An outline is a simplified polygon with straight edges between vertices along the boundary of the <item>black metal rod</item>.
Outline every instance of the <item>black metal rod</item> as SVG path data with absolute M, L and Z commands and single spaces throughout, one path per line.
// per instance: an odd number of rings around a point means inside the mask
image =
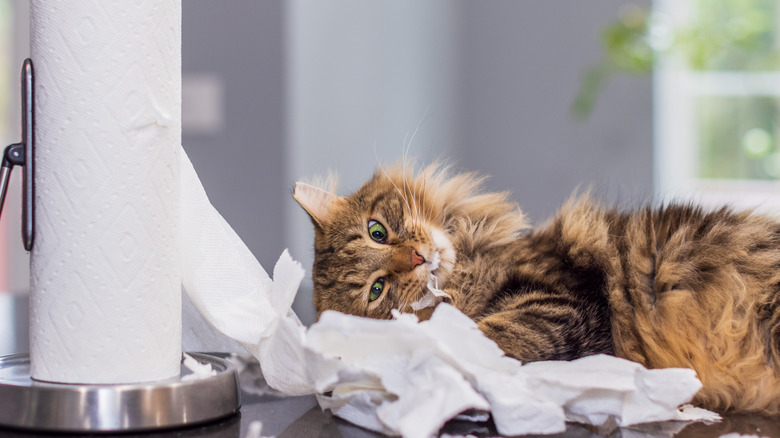
M 22 69 L 22 141 L 24 146 L 23 157 L 24 164 L 23 169 L 22 222 L 22 235 L 24 248 L 28 251 L 32 250 L 34 238 L 35 220 L 34 210 L 35 202 L 34 167 L 35 126 L 34 97 L 34 80 L 32 60 L 28 58 L 24 61 Z
M 1 216 L 3 207 L 6 195 L 9 179 L 10 179 L 11 167 L 4 164 L 0 168 L 0 218 Z

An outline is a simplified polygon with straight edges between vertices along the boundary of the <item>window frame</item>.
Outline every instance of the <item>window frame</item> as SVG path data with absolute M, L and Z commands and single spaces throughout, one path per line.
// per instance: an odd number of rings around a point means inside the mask
M 780 100 L 780 71 L 749 72 L 716 70 L 696 71 L 690 69 L 678 53 L 659 54 L 653 71 L 654 91 L 654 183 L 656 198 L 662 202 L 694 202 L 705 207 L 714 208 L 727 204 L 737 208 L 749 208 L 766 213 L 780 214 L 780 180 L 732 179 L 703 179 L 697 177 L 699 145 L 697 135 L 697 99 L 703 97 L 771 97 Z M 676 28 L 682 27 L 693 14 L 692 2 L 673 0 L 656 0 L 653 11 L 666 25 Z

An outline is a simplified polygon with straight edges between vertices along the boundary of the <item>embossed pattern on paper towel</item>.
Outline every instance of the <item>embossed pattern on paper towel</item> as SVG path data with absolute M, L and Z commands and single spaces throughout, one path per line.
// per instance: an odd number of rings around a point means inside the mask
M 32 255 L 31 336 L 32 376 L 38 379 L 58 382 L 115 383 L 163 379 L 179 374 L 181 323 L 177 230 L 179 199 L 178 153 L 180 142 L 181 2 L 175 1 L 34 0 L 31 9 L 31 51 L 36 73 L 37 136 L 36 179 L 36 240 Z

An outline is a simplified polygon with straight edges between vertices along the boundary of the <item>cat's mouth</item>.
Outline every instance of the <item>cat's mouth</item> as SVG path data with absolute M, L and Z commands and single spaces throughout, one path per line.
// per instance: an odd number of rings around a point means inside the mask
M 454 266 L 455 259 L 454 255 L 454 251 L 450 242 L 444 233 L 435 229 L 432 232 L 432 238 L 434 245 L 431 256 L 427 258 L 426 264 L 428 275 L 425 291 L 419 299 L 410 305 L 415 312 L 428 307 L 434 306 L 444 299 L 452 299 L 450 295 L 442 290 L 444 286 L 446 279 Z
M 440 253 L 437 251 L 435 251 L 428 268 L 429 273 L 428 278 L 427 285 L 427 290 L 432 293 L 437 297 L 442 297 L 451 298 L 451 296 L 440 289 L 439 282 L 439 267 L 441 260 Z
M 413 311 L 418 311 L 425 308 L 434 306 L 444 299 L 451 299 L 450 295 L 440 289 L 438 274 L 440 261 L 440 257 L 439 252 L 434 252 L 434 256 L 430 258 L 428 269 L 428 277 L 425 291 L 421 297 L 410 305 Z

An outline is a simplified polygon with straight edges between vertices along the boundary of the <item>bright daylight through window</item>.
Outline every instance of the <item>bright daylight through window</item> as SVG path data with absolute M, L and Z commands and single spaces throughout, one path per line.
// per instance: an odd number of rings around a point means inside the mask
M 691 199 L 705 204 L 718 205 L 726 202 L 739 207 L 755 207 L 761 204 L 766 211 L 780 213 L 780 155 L 778 118 L 780 114 L 780 59 L 778 25 L 780 21 L 780 2 L 773 0 L 723 0 L 715 2 L 706 0 L 663 0 L 657 2 L 648 26 L 648 39 L 656 54 L 655 68 L 656 186 L 660 199 Z

